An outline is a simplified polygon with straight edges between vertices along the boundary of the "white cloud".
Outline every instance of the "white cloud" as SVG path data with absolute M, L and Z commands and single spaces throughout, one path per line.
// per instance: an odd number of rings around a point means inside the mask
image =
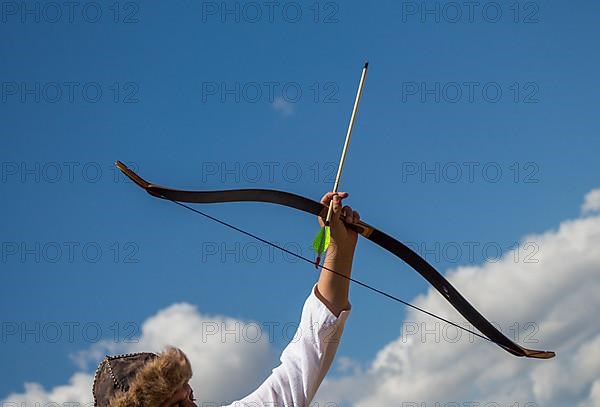
M 401 337 L 382 348 L 367 369 L 324 381 L 318 399 L 359 406 L 399 405 L 411 402 L 428 406 L 453 401 L 490 403 L 495 402 L 502 406 L 529 403 L 546 407 L 569 405 L 583 407 L 600 406 L 600 326 L 597 322 L 600 303 L 600 215 L 563 222 L 557 230 L 525 237 L 522 242 L 537 242 L 539 263 L 514 262 L 513 253 L 508 253 L 501 261 L 474 267 L 461 267 L 448 273 L 449 280 L 489 319 L 499 324 L 506 334 L 516 322 L 521 328 L 519 342 L 530 348 L 555 350 L 558 356 L 551 360 L 530 360 L 514 357 L 482 340 L 469 341 L 467 335 L 457 343 L 450 343 L 454 337 L 440 329 L 441 339 L 436 343 L 432 335 L 422 339 L 420 335 L 409 336 L 407 341 Z M 462 321 L 437 291 L 432 290 L 415 300 L 416 305 L 456 321 Z M 429 329 L 436 327 L 434 319 L 410 309 L 405 320 L 418 325 L 424 322 Z M 527 322 L 534 322 L 540 330 L 525 329 Z M 586 202 L 600 201 L 587 195 Z
M 581 210 L 583 214 L 593 212 L 600 211 L 600 188 L 590 191 L 585 197 Z
M 597 379 L 592 386 L 589 396 L 586 400 L 577 405 L 579 406 L 577 407 L 596 407 L 600 406 L 600 379 Z
M 272 104 L 273 109 L 279 112 L 284 116 L 286 117 L 291 116 L 294 112 L 294 105 L 286 100 L 283 97 L 279 96 L 274 99 L 274 100 Z
M 174 344 L 185 351 L 195 369 L 191 384 L 203 400 L 214 401 L 224 400 L 235 395 L 241 397 L 252 391 L 258 377 L 265 377 L 276 362 L 276 355 L 270 347 L 267 335 L 263 331 L 259 340 L 255 342 L 256 325 L 231 318 L 219 316 L 204 316 L 199 314 L 195 308 L 188 304 L 178 304 L 163 310 L 145 322 L 142 328 L 143 335 L 134 348 L 142 350 L 163 348 L 169 344 Z
M 255 323 L 242 321 L 220 316 L 210 316 L 199 313 L 197 309 L 189 304 L 181 303 L 167 307 L 145 321 L 142 326 L 138 342 L 125 344 L 108 341 L 100 342 L 85 352 L 75 355 L 74 359 L 82 370 L 74 374 L 68 384 L 46 390 L 38 383 L 26 383 L 24 392 L 11 394 L 4 399 L 2 405 L 13 403 L 25 403 L 24 406 L 34 406 L 36 402 L 42 405 L 52 402 L 59 403 L 76 402 L 84 405 L 92 402 L 91 389 L 94 374 L 88 374 L 106 354 L 114 354 L 143 351 L 158 351 L 170 344 L 181 348 L 189 356 L 194 372 L 191 382 L 198 399 L 208 402 L 219 402 L 242 397 L 256 388 L 257 378 L 265 378 L 276 365 L 278 356 L 270 346 L 268 333 Z
M 418 335 L 400 336 L 382 348 L 366 369 L 345 356 L 338 355 L 339 378 L 325 380 L 315 401 L 324 406 L 328 402 L 358 406 L 400 405 L 411 402 L 428 406 L 453 401 L 462 407 L 467 402 L 495 402 L 501 406 L 525 405 L 551 407 L 557 406 L 598 407 L 600 402 L 600 328 L 597 315 L 600 303 L 600 215 L 565 221 L 555 230 L 524 237 L 522 242 L 535 242 L 539 247 L 535 263 L 515 262 L 511 252 L 496 263 L 489 263 L 476 267 L 462 267 L 448 272 L 448 278 L 487 318 L 499 324 L 505 333 L 514 334 L 509 328 L 518 324 L 519 342 L 528 347 L 555 350 L 558 356 L 551 360 L 530 360 L 514 357 L 491 344 L 476 338 L 471 342 L 466 334 L 455 344 L 446 339 L 454 330 L 440 331 L 441 340 L 436 341 L 429 335 L 424 340 Z M 168 344 L 179 346 L 188 354 L 194 367 L 193 386 L 203 401 L 230 400 L 253 390 L 258 377 L 265 377 L 278 362 L 266 336 L 254 343 L 229 336 L 224 341 L 219 334 L 202 338 L 202 333 L 216 326 L 219 332 L 242 332 L 252 324 L 226 317 L 202 315 L 190 304 L 175 304 L 159 312 L 144 322 L 139 342 L 130 345 L 102 343 L 77 356 L 81 371 L 74 374 L 68 384 L 47 390 L 38 384 L 27 383 L 23 393 L 9 395 L 3 403 L 39 403 L 77 401 L 83 403 L 90 402 L 91 376 L 87 367 L 90 361 L 97 362 L 104 353 L 157 350 Z M 462 320 L 437 292 L 430 290 L 412 301 L 417 305 L 455 321 Z M 405 322 L 413 324 L 426 323 L 427 328 L 433 328 L 435 321 L 410 309 Z M 535 322 L 538 330 L 526 329 L 528 322 Z
M 16 406 L 15 407 L 43 406 L 52 405 L 49 403 L 57 403 L 60 405 L 76 402 L 83 404 L 91 403 L 91 393 L 90 391 L 93 380 L 93 375 L 79 372 L 71 377 L 68 384 L 58 386 L 48 391 L 45 390 L 40 384 L 34 383 L 25 383 L 25 389 L 24 393 L 16 394 L 11 394 L 3 400 L 0 405 L 8 407 Z

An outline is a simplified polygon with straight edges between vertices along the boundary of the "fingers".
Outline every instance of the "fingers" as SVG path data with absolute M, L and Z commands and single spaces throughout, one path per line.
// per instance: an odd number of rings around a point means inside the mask
M 339 195 L 340 199 L 344 199 L 348 197 L 350 195 L 346 192 L 338 192 L 336 193 L 332 192 L 328 192 L 322 197 L 321 202 L 324 205 L 329 206 L 330 203 L 335 195 Z
M 340 219 L 344 221 L 346 223 L 358 223 L 360 220 L 360 215 L 358 211 L 354 211 L 350 206 L 344 206 L 342 209 Z
M 341 220 L 346 223 L 358 223 L 360 220 L 360 216 L 358 212 L 353 210 L 349 205 L 342 206 L 342 200 L 348 197 L 350 195 L 346 192 L 340 192 L 336 193 L 332 192 L 328 192 L 321 198 L 321 203 L 327 206 L 332 205 L 332 210 L 334 215 L 333 219 L 337 220 L 337 219 Z
M 351 207 L 349 206 L 344 206 L 341 212 L 341 216 L 340 219 L 344 221 L 346 223 L 353 223 L 354 213 Z
M 332 198 L 330 204 L 331 205 L 333 214 L 332 215 L 332 220 L 336 220 L 340 218 L 340 215 L 342 211 L 342 198 L 337 194 L 336 194 L 332 196 Z

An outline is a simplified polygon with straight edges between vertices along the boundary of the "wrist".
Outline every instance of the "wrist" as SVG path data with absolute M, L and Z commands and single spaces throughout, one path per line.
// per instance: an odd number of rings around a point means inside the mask
M 349 273 L 352 265 L 354 252 L 351 250 L 346 250 L 336 249 L 330 246 L 330 248 L 328 249 L 325 261 L 326 267 L 338 272 L 345 273 L 343 274 Z
M 355 246 L 341 245 L 336 244 L 336 242 L 332 241 L 328 248 L 327 253 L 327 257 L 332 257 L 332 258 L 341 260 L 344 259 L 348 259 L 351 261 L 353 257 L 355 249 Z

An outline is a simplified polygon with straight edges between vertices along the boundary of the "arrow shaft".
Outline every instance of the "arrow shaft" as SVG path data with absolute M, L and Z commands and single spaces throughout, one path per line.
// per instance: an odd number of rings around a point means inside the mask
M 347 131 L 345 140 L 333 188 L 332 192 L 336 193 L 338 190 L 339 184 L 347 153 L 355 120 L 366 76 L 368 67 L 368 61 L 364 66 L 362 72 L 350 120 Z M 329 225 L 332 213 L 332 209 L 333 205 L 330 205 L 326 217 L 325 224 Z

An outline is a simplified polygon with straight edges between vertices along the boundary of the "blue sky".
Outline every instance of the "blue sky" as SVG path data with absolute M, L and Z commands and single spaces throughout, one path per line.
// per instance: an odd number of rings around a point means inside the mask
M 119 14 L 109 3 L 75 9 L 72 22 L 64 5 L 56 22 L 54 9 L 44 3 L 3 3 L 0 30 L 1 130 L 2 252 L 0 280 L 2 333 L 1 369 L 0 397 L 22 390 L 23 382 L 34 381 L 50 387 L 66 382 L 77 367 L 70 356 L 90 347 L 95 327 L 101 327 L 101 339 L 110 339 L 118 326 L 120 341 L 158 311 L 179 301 L 196 305 L 202 313 L 256 321 L 296 322 L 304 299 L 317 276 L 310 265 L 289 261 L 268 248 L 169 203 L 152 199 L 113 171 L 114 160 L 129 162 L 146 178 L 160 184 L 188 189 L 276 188 L 317 199 L 331 187 L 362 64 L 368 58 L 370 68 L 340 189 L 350 191 L 349 202 L 365 220 L 404 241 L 435 249 L 427 258 L 440 270 L 484 263 L 498 246 L 505 253 L 526 235 L 554 228 L 563 220 L 577 216 L 583 195 L 598 185 L 600 147 L 597 94 L 600 66 L 597 50 L 599 4 L 595 2 L 525 2 L 499 5 L 502 15 L 493 23 L 496 8 L 476 9 L 471 22 L 465 7 L 460 18 L 444 3 L 439 3 L 440 18 L 411 12 L 422 3 L 384 1 L 373 4 L 350 2 L 289 3 L 270 17 L 264 3 L 225 3 L 241 15 L 221 14 L 222 2 L 118 3 Z M 351 293 L 354 310 L 339 353 L 366 364 L 384 344 L 398 336 L 406 309 L 354 286 Z M 272 240 L 302 248 L 305 255 L 318 226 L 313 218 L 288 209 L 259 204 L 229 204 L 199 209 Z M 427 285 L 415 272 L 368 242 L 360 241 L 354 268 L 356 277 L 408 300 L 426 291 Z M 456 261 L 442 252 L 457 245 L 465 249 Z M 62 336 L 54 343 L 48 339 L 58 324 Z M 279 350 L 286 342 L 280 334 L 272 345 Z M 466 253 L 467 242 L 476 244 L 473 258 Z M 22 14 L 24 4 L 41 14 Z M 38 333 L 20 338 L 26 326 Z M 73 340 L 67 337 L 67 325 L 74 326 Z M 224 253 L 223 246 L 240 256 Z

